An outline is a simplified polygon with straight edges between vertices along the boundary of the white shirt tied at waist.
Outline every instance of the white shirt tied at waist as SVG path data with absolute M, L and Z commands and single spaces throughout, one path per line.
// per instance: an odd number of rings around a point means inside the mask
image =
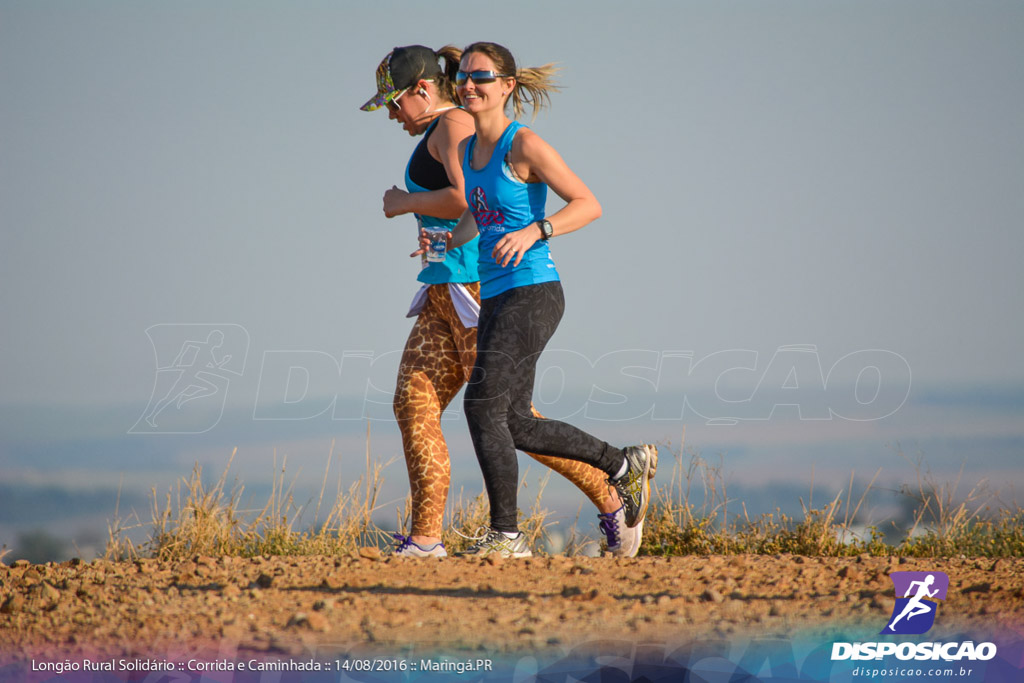
M 456 311 L 464 327 L 470 328 L 478 326 L 480 306 L 474 297 L 462 283 L 448 283 L 450 295 Z M 426 304 L 430 285 L 424 285 L 416 292 L 406 317 L 415 317 L 422 311 Z

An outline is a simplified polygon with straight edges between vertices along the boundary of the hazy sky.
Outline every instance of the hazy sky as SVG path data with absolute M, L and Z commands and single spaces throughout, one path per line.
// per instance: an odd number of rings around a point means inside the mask
M 781 346 L 814 350 L 824 372 L 851 354 L 877 349 L 904 361 L 916 388 L 1024 381 L 1021 255 L 1024 251 L 1024 4 L 1005 2 L 520 2 L 497 5 L 448 2 L 15 2 L 0 0 L 0 315 L 3 319 L 0 404 L 127 406 L 120 433 L 130 428 L 155 390 L 154 330 L 231 326 L 246 342 L 228 404 L 254 406 L 269 353 L 292 352 L 339 360 L 354 350 L 394 359 L 411 324 L 403 315 L 416 287 L 412 218 L 385 219 L 380 209 L 383 190 L 398 183 L 414 141 L 383 113 L 357 110 L 375 91 L 373 73 L 380 59 L 395 45 L 497 41 L 508 46 L 524 66 L 558 62 L 563 90 L 533 124 L 592 188 L 605 209 L 598 223 L 552 244 L 567 294 L 567 313 L 551 347 L 591 360 L 627 350 L 692 352 L 694 361 L 737 351 L 758 354 L 747 379 L 765 370 Z M 343 393 L 345 382 L 311 373 L 305 395 Z M 589 381 L 569 372 L 566 386 L 586 393 Z M 693 381 L 708 390 L 714 373 Z M 837 379 L 857 379 L 851 365 Z

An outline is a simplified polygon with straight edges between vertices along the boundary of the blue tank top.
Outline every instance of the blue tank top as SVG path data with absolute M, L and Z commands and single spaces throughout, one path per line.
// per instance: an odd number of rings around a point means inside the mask
M 479 228 L 479 269 L 482 299 L 490 298 L 516 287 L 560 280 L 551 256 L 548 242 L 539 240 L 527 251 L 518 267 L 511 264 L 503 268 L 493 259 L 492 252 L 497 242 L 507 233 L 520 230 L 544 218 L 548 185 L 541 183 L 525 183 L 513 176 L 506 159 L 516 133 L 524 125 L 513 121 L 502 134 L 486 166 L 478 171 L 471 167 L 472 154 L 477 140 L 475 135 L 469 138 L 462 164 L 465 180 L 466 198 Z
M 458 248 L 448 250 L 446 259 L 442 262 L 429 262 L 422 260 L 424 265 L 417 279 L 424 284 L 467 283 L 478 281 L 478 239 L 474 239 Z M 429 191 L 410 176 L 414 160 L 418 161 L 417 167 L 428 167 L 432 164 L 440 167 L 440 176 L 434 168 L 433 175 L 444 178 L 445 186 L 451 186 L 442 164 L 431 157 L 427 148 L 428 139 L 434 130 L 439 119 L 435 119 L 430 125 L 411 156 L 405 171 L 405 184 L 409 193 Z M 440 227 L 451 230 L 458 221 L 416 214 L 418 227 Z

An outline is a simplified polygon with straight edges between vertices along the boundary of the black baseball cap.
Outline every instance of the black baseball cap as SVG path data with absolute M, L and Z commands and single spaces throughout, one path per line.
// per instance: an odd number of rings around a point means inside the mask
M 442 73 L 436 53 L 430 48 L 420 45 L 412 45 L 403 47 L 396 47 L 383 59 L 376 71 L 377 93 L 359 109 L 366 111 L 373 111 L 389 103 L 404 90 L 410 87 L 422 78 L 431 79 Z

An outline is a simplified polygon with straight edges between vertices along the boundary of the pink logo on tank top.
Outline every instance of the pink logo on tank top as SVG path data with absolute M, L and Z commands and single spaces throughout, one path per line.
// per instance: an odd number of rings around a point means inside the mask
M 482 231 L 486 228 L 492 231 L 501 231 L 505 218 L 504 214 L 499 211 L 490 210 L 487 203 L 487 198 L 483 188 L 477 186 L 472 191 L 470 195 L 471 210 L 477 223 L 478 228 Z

